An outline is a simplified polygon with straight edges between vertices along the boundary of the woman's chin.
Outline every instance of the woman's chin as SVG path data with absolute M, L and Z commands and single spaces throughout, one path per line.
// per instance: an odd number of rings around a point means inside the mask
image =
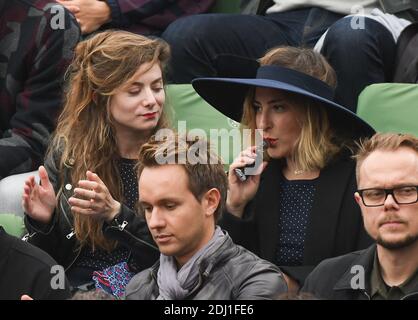
M 267 152 L 268 156 L 272 159 L 278 159 L 283 158 L 283 153 L 276 149 L 268 149 Z
M 150 121 L 146 123 L 143 123 L 139 126 L 136 128 L 140 131 L 147 131 L 154 130 L 156 127 L 158 123 L 158 120 L 154 120 L 156 121 Z

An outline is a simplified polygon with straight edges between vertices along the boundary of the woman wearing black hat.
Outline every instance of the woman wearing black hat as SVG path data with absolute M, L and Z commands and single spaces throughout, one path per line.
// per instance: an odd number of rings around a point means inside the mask
M 201 78 L 193 81 L 194 88 L 204 99 L 226 115 L 252 129 L 262 129 L 264 140 L 268 142 L 267 153 L 271 161 L 263 163 L 263 174 L 250 176 L 244 182 L 239 179 L 234 170 L 254 163 L 257 156 L 254 146 L 241 153 L 230 166 L 227 208 L 223 218 L 223 226 L 237 243 L 246 247 L 262 257 L 279 265 L 287 276 L 289 287 L 300 286 L 313 267 L 325 259 L 366 247 L 371 243 L 363 228 L 360 211 L 353 198 L 356 187 L 354 161 L 350 158 L 356 140 L 373 134 L 374 130 L 365 122 L 343 107 L 333 102 L 333 89 L 336 77 L 334 71 L 321 55 L 309 49 L 284 47 L 270 50 L 261 60 L 255 76 L 251 79 L 231 78 Z

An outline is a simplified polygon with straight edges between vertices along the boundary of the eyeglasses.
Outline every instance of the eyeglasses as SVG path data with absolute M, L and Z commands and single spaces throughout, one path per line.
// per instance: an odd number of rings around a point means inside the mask
M 410 204 L 418 202 L 418 186 L 403 186 L 398 188 L 389 189 L 371 188 L 359 190 L 357 191 L 360 195 L 365 206 L 372 207 L 383 206 L 389 194 L 393 197 L 394 201 L 398 204 Z

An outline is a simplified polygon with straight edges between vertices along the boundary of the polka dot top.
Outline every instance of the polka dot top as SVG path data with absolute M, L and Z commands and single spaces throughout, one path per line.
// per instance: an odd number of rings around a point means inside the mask
M 122 159 L 119 163 L 119 167 L 123 190 L 124 200 L 124 204 L 128 206 L 130 209 L 135 210 L 136 204 L 138 200 L 138 183 L 135 169 L 136 161 L 129 159 Z
M 288 180 L 283 176 L 280 184 L 281 190 L 279 197 L 279 234 L 278 245 L 276 253 L 276 261 L 277 265 L 288 266 L 296 266 L 303 264 L 304 244 L 306 236 L 306 231 L 312 207 L 316 187 L 315 183 L 316 179 L 310 180 Z
M 89 247 L 84 247 L 79 257 L 75 263 L 75 267 L 87 268 L 91 270 L 101 270 L 117 264 L 124 261 L 128 261 L 130 253 L 130 251 L 119 244 L 111 253 L 101 249 L 97 249 L 94 251 Z M 135 170 L 136 160 L 122 159 L 118 164 L 120 174 L 122 182 L 124 199 L 123 203 L 130 208 L 134 210 L 138 197 L 138 190 L 137 179 Z

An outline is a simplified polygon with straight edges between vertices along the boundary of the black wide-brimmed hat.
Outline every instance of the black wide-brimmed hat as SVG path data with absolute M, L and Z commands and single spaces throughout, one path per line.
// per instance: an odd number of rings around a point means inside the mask
M 324 82 L 318 79 L 295 70 L 273 65 L 259 66 L 254 72 L 255 76 L 251 78 L 197 78 L 192 81 L 192 85 L 198 94 L 211 105 L 225 115 L 234 120 L 240 122 L 242 117 L 244 100 L 250 88 L 259 87 L 277 89 L 306 97 L 318 102 L 324 107 L 328 114 L 330 119 L 331 125 L 339 131 L 343 131 L 355 139 L 372 136 L 375 131 L 368 123 L 346 108 L 334 102 L 334 90 Z

